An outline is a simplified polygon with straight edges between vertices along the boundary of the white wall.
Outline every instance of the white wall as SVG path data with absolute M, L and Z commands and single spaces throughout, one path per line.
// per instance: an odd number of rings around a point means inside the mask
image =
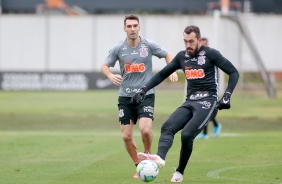
M 99 71 L 100 66 L 103 62 L 112 46 L 122 39 L 125 39 L 125 34 L 123 30 L 123 15 L 104 15 L 80 16 L 80 17 L 24 15 L 0 15 L 0 71 Z M 239 30 L 234 23 L 226 19 L 221 18 L 216 27 L 216 21 L 213 16 L 167 15 L 140 15 L 141 31 L 141 36 L 151 39 L 163 46 L 175 55 L 179 51 L 184 49 L 182 34 L 185 27 L 192 24 L 199 26 L 203 37 L 209 38 L 210 46 L 216 48 L 231 61 L 241 70 L 250 71 L 256 71 L 257 69 L 254 59 Z M 282 63 L 278 55 L 282 41 L 282 16 L 274 15 L 265 15 L 261 16 L 253 15 L 247 15 L 243 17 L 243 21 L 249 29 L 252 38 L 268 71 L 282 71 Z M 154 58 L 154 69 L 158 70 L 164 66 L 165 61 Z M 118 71 L 118 65 L 114 68 Z

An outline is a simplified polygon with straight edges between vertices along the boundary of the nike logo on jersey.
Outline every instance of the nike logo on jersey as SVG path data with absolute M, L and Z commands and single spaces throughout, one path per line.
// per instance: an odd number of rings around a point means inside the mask
M 121 56 L 123 57 L 129 54 L 122 54 Z

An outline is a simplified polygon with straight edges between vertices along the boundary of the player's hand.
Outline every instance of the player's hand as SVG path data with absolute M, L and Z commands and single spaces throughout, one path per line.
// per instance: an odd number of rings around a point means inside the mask
M 169 77 L 170 81 L 174 82 L 178 81 L 178 76 L 176 72 L 173 72 Z
M 218 101 L 218 106 L 216 107 L 220 110 L 225 109 L 230 109 L 231 105 L 230 106 L 230 101 L 231 93 L 229 92 L 225 92 L 223 96 L 219 102 Z
M 132 98 L 131 97 L 130 104 L 135 104 L 137 105 L 143 102 L 145 98 L 146 94 L 146 89 L 145 91 L 144 87 L 140 89 L 139 88 L 138 92 L 136 92 Z
M 121 84 L 122 80 L 122 79 L 121 75 L 117 74 L 112 74 L 109 78 L 112 82 L 114 84 L 118 86 Z

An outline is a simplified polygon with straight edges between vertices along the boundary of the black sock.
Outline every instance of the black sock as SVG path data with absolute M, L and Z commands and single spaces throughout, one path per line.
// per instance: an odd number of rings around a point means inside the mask
M 213 121 L 214 126 L 218 126 L 218 121 L 215 119 L 211 120 Z
M 208 125 L 206 125 L 203 130 L 203 134 L 207 135 L 208 131 L 207 133 L 208 129 Z

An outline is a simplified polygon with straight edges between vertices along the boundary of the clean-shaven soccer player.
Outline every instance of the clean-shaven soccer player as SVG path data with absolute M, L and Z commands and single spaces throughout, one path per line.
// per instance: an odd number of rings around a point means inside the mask
M 146 100 L 139 104 L 130 104 L 131 97 L 152 78 L 152 57 L 155 56 L 159 58 L 165 58 L 166 63 L 169 63 L 172 59 L 172 55 L 167 51 L 156 43 L 148 39 L 139 36 L 140 26 L 138 17 L 134 15 L 129 15 L 124 17 L 124 30 L 126 33 L 127 37 L 116 44 L 110 51 L 106 59 L 105 63 L 101 66 L 101 70 L 115 85 L 119 85 L 119 92 L 118 105 L 120 126 L 125 147 L 136 167 L 140 161 L 137 156 L 137 147 L 133 138 L 133 128 L 139 118 L 139 130 L 140 130 L 143 143 L 144 152 L 150 153 L 153 138 L 152 127 L 152 121 L 154 117 L 154 113 L 155 91 L 152 89 L 147 91 L 146 95 Z M 118 60 L 119 62 L 121 74 L 113 74 L 108 67 L 113 67 Z M 178 77 L 176 73 L 172 73 L 170 76 L 170 81 L 177 81 Z M 135 171 L 133 178 L 138 178 L 138 177 Z
M 216 50 L 212 48 L 201 46 L 201 36 L 200 29 L 196 26 L 188 26 L 184 29 L 183 36 L 185 50 L 178 53 L 171 62 L 160 71 L 135 94 L 131 99 L 132 103 L 140 103 L 147 98 L 145 95 L 147 91 L 153 88 L 159 84 L 172 73 L 179 69 L 182 69 L 188 82 L 187 89 L 187 94 L 186 101 L 170 115 L 161 128 L 161 133 L 158 144 L 158 150 L 156 155 L 152 155 L 140 152 L 137 156 L 141 159 L 150 159 L 157 163 L 160 168 L 164 167 L 166 156 L 173 143 L 174 135 L 181 129 L 181 146 L 179 162 L 177 167 L 171 179 L 171 182 L 182 182 L 185 169 L 191 155 L 192 154 L 194 138 L 199 134 L 207 123 L 216 116 L 218 109 L 229 109 L 231 96 L 239 78 L 239 73 L 229 60 L 224 57 Z M 228 84 L 224 94 L 220 101 L 218 101 L 218 92 L 217 73 L 218 67 L 229 76 Z

